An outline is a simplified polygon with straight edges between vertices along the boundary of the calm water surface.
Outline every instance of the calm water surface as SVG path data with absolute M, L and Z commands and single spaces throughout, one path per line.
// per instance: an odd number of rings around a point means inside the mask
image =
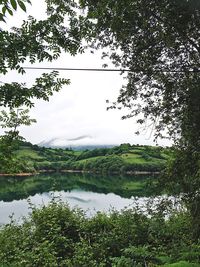
M 150 178 L 141 176 L 133 177 L 105 176 L 104 177 L 79 174 L 67 174 L 63 175 L 57 174 L 52 174 L 50 175 L 41 175 L 29 178 L 5 177 L 0 177 L 0 225 L 8 223 L 10 220 L 10 215 L 13 214 L 13 218 L 20 222 L 20 218 L 23 216 L 27 216 L 31 211 L 29 203 L 36 205 L 37 207 L 48 204 L 52 199 L 53 196 L 58 198 L 67 203 L 72 207 L 78 207 L 84 210 L 88 216 L 92 216 L 96 211 L 103 211 L 107 212 L 112 209 L 120 210 L 124 208 L 130 208 L 136 206 L 135 197 L 139 197 L 138 203 L 142 205 L 149 199 L 145 196 L 148 192 L 146 184 L 149 179 Z
M 120 211 L 121 209 L 134 207 L 137 204 L 134 198 L 129 199 L 127 198 L 123 198 L 113 193 L 104 194 L 104 193 L 87 192 L 85 191 L 73 190 L 70 192 L 63 192 L 65 191 L 55 192 L 48 192 L 41 194 L 37 194 L 28 198 L 29 202 L 27 199 L 16 200 L 9 202 L 0 201 L 0 225 L 8 223 L 10 220 L 10 215 L 13 214 L 13 218 L 19 221 L 23 216 L 27 216 L 30 212 L 30 205 L 29 200 L 30 202 L 38 207 L 48 204 L 52 198 L 52 194 L 59 197 L 63 201 L 68 203 L 70 207 L 78 207 L 84 210 L 88 216 L 92 216 L 94 214 L 98 211 L 103 211 L 107 212 L 112 209 Z M 148 198 L 139 198 L 139 202 L 142 206 L 146 202 Z

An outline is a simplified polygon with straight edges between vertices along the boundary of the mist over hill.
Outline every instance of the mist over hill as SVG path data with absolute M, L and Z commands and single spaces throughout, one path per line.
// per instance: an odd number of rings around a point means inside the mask
M 89 135 L 81 135 L 83 136 L 78 136 L 73 138 L 57 137 L 53 138 L 49 140 L 45 140 L 39 143 L 38 146 L 56 148 L 71 148 L 74 150 L 84 150 L 86 149 L 91 150 L 97 148 L 111 148 L 117 145 L 118 144 L 102 144 L 98 139 L 93 137 Z

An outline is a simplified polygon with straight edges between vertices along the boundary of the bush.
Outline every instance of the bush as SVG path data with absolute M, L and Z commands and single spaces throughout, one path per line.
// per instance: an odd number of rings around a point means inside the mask
M 162 259 L 167 259 L 167 262 L 175 262 L 182 260 L 182 254 L 191 251 L 191 247 L 192 241 L 190 231 L 190 220 L 189 215 L 182 213 L 176 213 L 167 220 L 158 212 L 150 217 L 137 210 L 123 210 L 121 213 L 113 211 L 108 214 L 98 212 L 95 217 L 90 218 L 86 217 L 83 212 L 77 209 L 70 209 L 68 205 L 54 199 L 47 207 L 39 209 L 32 207 L 32 213 L 28 219 L 24 219 L 22 225 L 17 225 L 13 222 L 3 227 L 0 232 L 0 258 L 1 266 L 32 267 L 38 266 L 42 267 L 47 266 L 52 267 L 57 266 L 61 267 L 68 266 L 76 267 L 97 266 L 103 267 L 116 266 L 126 267 L 137 266 L 154 266 L 166 262 Z M 192 258 L 193 262 L 198 262 L 198 258 Z M 192 244 L 197 249 L 198 245 Z

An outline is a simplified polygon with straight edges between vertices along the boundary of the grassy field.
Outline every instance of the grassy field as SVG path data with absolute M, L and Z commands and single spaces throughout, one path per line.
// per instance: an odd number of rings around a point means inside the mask
M 29 143 L 24 144 L 22 143 L 16 153 L 18 159 L 22 160 L 37 170 L 56 170 L 56 171 L 69 169 L 76 170 L 84 170 L 100 172 L 102 170 L 111 172 L 150 171 L 159 171 L 164 168 L 167 161 L 171 155 L 170 149 L 166 149 L 161 147 L 144 146 L 140 146 L 125 144 L 111 148 L 96 148 L 93 150 L 76 151 L 68 149 L 57 149 L 40 147 Z

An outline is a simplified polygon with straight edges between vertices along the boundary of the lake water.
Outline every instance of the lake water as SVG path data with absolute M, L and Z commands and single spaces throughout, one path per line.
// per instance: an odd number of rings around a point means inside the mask
M 78 207 L 84 210 L 88 216 L 92 216 L 96 211 L 103 211 L 107 212 L 112 209 L 120 210 L 126 208 L 131 208 L 135 206 L 136 202 L 142 205 L 147 201 L 149 193 L 147 184 L 152 178 L 145 176 L 139 176 L 133 177 L 129 176 L 125 177 L 117 176 L 105 176 L 85 174 L 50 174 L 46 175 L 39 175 L 27 178 L 21 177 L 0 177 L 0 225 L 8 223 L 11 220 L 9 216 L 13 214 L 13 218 L 20 222 L 20 218 L 23 216 L 27 216 L 31 211 L 29 202 L 37 207 L 48 204 L 52 199 L 52 197 L 56 197 L 67 203 L 72 207 Z M 138 201 L 135 200 L 135 197 L 139 197 Z

